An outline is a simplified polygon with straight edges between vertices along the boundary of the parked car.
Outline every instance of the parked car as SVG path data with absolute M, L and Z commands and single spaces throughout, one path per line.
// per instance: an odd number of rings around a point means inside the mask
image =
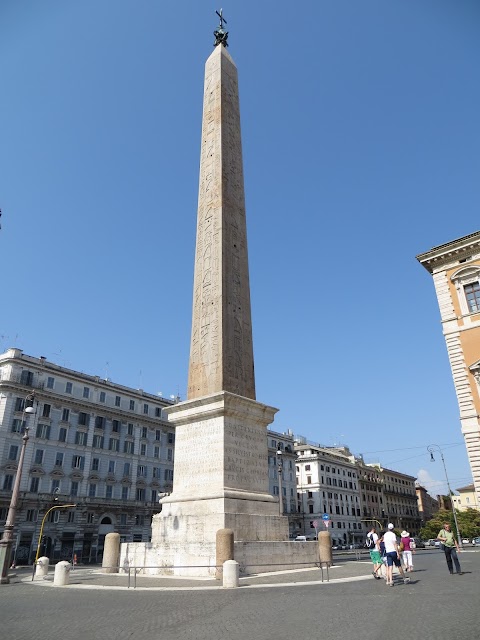
M 472 539 L 472 545 L 480 545 L 480 537 L 476 537 Z
M 424 549 L 425 547 L 426 546 L 424 541 L 417 537 L 416 536 L 413 540 L 417 549 Z
M 468 538 L 464 538 L 463 540 L 462 538 L 462 544 L 470 544 L 470 540 Z
M 307 541 L 307 537 L 304 535 L 299 535 L 295 537 L 295 541 L 300 541 L 304 542 Z
M 442 543 L 441 542 L 440 540 L 435 540 L 434 545 L 435 547 L 440 548 Z
M 434 539 L 427 539 L 429 540 L 425 541 L 425 546 L 432 547 L 434 547 L 436 542 L 436 540 Z

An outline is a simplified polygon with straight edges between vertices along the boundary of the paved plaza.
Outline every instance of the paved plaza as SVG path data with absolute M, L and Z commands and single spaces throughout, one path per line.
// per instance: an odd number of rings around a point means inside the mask
M 242 579 L 239 589 L 226 590 L 211 580 L 138 577 L 137 589 L 128 589 L 126 576 L 104 575 L 97 569 L 75 569 L 69 587 L 53 587 L 53 574 L 32 583 L 27 569 L 19 570 L 10 584 L 0 587 L 0 612 L 3 632 L 16 640 L 74 640 L 96 638 L 120 640 L 135 637 L 168 640 L 215 640 L 226 639 L 284 640 L 295 638 L 325 637 L 361 640 L 366 639 L 402 638 L 424 640 L 453 637 L 457 640 L 476 640 L 479 636 L 480 621 L 479 598 L 480 551 L 472 550 L 461 554 L 463 576 L 449 576 L 442 551 L 419 551 L 415 557 L 415 570 L 408 585 L 398 584 L 392 589 L 386 587 L 383 580 L 373 580 L 369 562 L 339 557 L 322 584 L 319 569 L 255 576 Z

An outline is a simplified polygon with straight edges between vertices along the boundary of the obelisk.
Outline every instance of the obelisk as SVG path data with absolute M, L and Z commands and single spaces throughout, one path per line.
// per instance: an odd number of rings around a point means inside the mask
M 152 544 L 173 545 L 176 562 L 193 562 L 194 557 L 215 558 L 214 546 L 217 529 L 233 528 L 236 541 L 276 541 L 288 539 L 288 519 L 280 515 L 278 500 L 269 493 L 267 453 L 267 425 L 273 421 L 276 409 L 256 401 L 253 356 L 246 224 L 237 69 L 226 48 L 228 34 L 223 30 L 223 16 L 219 28 L 215 31 L 216 45 L 206 63 L 205 74 L 194 283 L 192 329 L 187 400 L 166 409 L 168 419 L 176 428 L 173 493 L 161 500 L 163 511 L 152 520 Z

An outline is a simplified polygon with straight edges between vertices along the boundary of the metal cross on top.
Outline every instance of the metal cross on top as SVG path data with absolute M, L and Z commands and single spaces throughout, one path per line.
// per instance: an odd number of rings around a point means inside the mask
M 223 10 L 221 7 L 220 12 L 216 11 L 216 13 L 219 17 L 220 19 L 220 28 L 223 29 L 223 23 L 224 21 L 226 25 L 227 23 L 226 19 L 223 18 Z
M 224 31 L 223 24 L 227 24 L 226 20 L 223 16 L 223 9 L 220 9 L 220 12 L 216 11 L 216 13 L 220 19 L 220 24 L 214 32 L 215 39 L 214 48 L 220 44 L 226 47 L 228 46 L 227 40 L 228 38 L 228 32 Z

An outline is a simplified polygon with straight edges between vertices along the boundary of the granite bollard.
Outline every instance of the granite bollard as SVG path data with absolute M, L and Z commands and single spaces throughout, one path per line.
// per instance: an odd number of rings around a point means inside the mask
M 69 584 L 70 575 L 70 571 L 72 566 L 68 561 L 62 561 L 57 563 L 55 567 L 54 578 L 53 586 L 65 586 Z

